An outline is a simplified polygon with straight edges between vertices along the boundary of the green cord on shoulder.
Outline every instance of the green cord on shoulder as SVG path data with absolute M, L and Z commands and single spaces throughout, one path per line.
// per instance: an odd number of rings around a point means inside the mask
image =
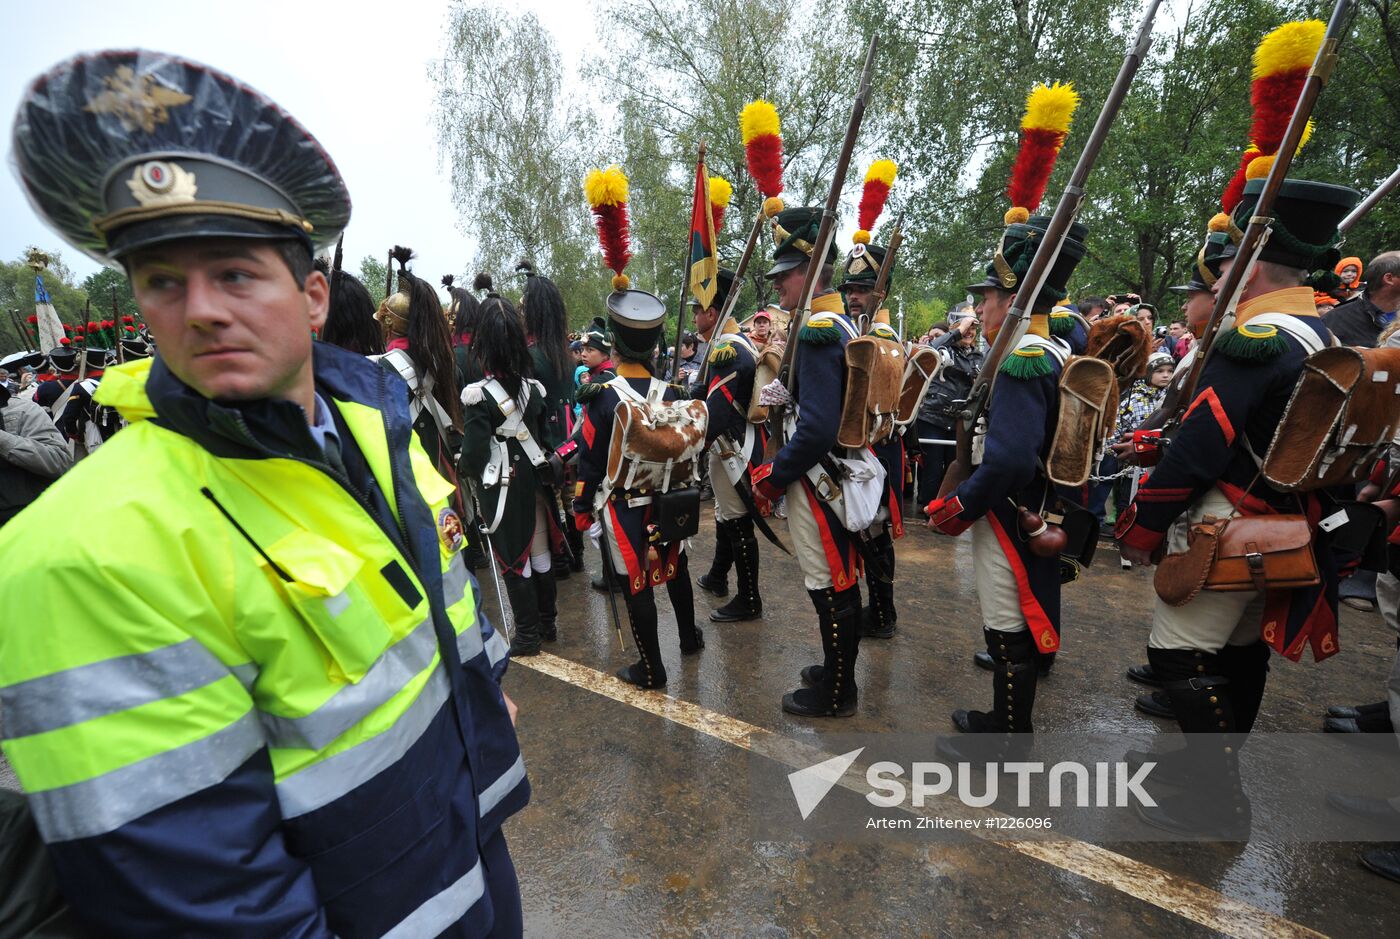
M 1231 359 L 1242 362 L 1269 362 L 1281 356 L 1288 348 L 1286 340 L 1276 327 L 1269 325 L 1258 325 L 1247 323 L 1230 331 L 1220 333 L 1215 340 L 1214 349 Z
M 801 328 L 798 335 L 800 341 L 817 345 L 824 345 L 838 342 L 843 330 L 829 317 L 814 317 Z
M 1001 365 L 999 371 L 1016 379 L 1027 380 L 1052 375 L 1054 371 L 1054 365 L 1051 359 L 1042 348 L 1035 347 L 1014 349 L 1011 354 L 1006 356 Z

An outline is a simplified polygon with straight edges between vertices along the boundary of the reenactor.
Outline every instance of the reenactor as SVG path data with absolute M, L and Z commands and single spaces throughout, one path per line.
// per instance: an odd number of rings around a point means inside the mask
M 845 346 L 860 334 L 846 312 L 841 296 L 832 287 L 836 254 L 833 241 L 824 257 L 813 258 L 821 216 L 820 208 L 792 207 L 775 214 L 772 221 L 775 250 L 767 277 L 777 290 L 781 306 L 792 314 L 795 327 L 809 265 L 818 264 L 810 316 L 789 341 L 801 344 L 796 354 L 796 421 L 787 441 L 770 461 L 753 471 L 754 490 L 773 503 L 786 496 L 789 529 L 808 593 L 818 615 L 824 662 L 802 669 L 803 687 L 783 696 L 782 710 L 796 715 L 849 717 L 856 713 L 858 698 L 855 670 L 860 634 L 862 543 L 860 534 L 849 531 L 837 503 L 841 501 L 838 483 L 830 471 L 832 458 L 848 456 L 836 443 L 846 386 Z M 788 391 L 776 382 L 761 391 L 762 403 L 782 403 Z
M 709 477 L 714 494 L 716 546 L 711 569 L 695 580 L 698 586 L 720 598 L 728 595 L 728 570 L 733 567 L 736 573 L 735 597 L 710 613 L 711 622 L 734 622 L 761 618 L 763 607 L 759 584 L 759 553 L 755 527 L 756 509 L 749 487 L 749 472 L 762 462 L 766 434 L 763 426 L 749 420 L 760 348 L 731 318 L 718 336 L 713 335 L 722 305 L 734 281 L 734 273 L 720 268 L 714 306 L 695 312 L 696 328 L 710 345 L 705 389 L 701 389 L 709 417 L 707 437 Z
M 1184 513 L 1190 526 L 1205 520 L 1301 514 L 1310 520 L 1320 578 L 1314 586 L 1231 591 L 1203 590 L 1173 605 L 1157 599 L 1147 651 L 1153 674 L 1168 693 L 1176 719 L 1187 738 L 1199 788 L 1159 798 L 1157 807 L 1137 809 L 1145 821 L 1171 831 L 1248 834 L 1250 809 L 1237 775 L 1238 739 L 1252 729 L 1264 693 L 1271 647 L 1295 661 L 1310 642 L 1320 658 L 1336 650 L 1337 575 L 1325 533 L 1316 528 L 1320 507 L 1317 493 L 1283 493 L 1264 480 L 1258 455 L 1267 453 L 1300 377 L 1305 357 L 1332 344 L 1332 336 L 1317 314 L 1312 293 L 1302 282 L 1338 243 L 1338 223 L 1361 197 L 1352 188 L 1287 178 L 1272 209 L 1271 233 L 1246 278 L 1232 328 L 1219 333 L 1173 440 L 1119 522 L 1115 531 L 1123 557 L 1136 564 L 1155 564 L 1164 548 L 1181 555 L 1187 548 L 1186 530 L 1172 525 Z M 1221 268 L 1223 278 L 1238 260 L 1234 249 L 1253 213 L 1265 179 L 1250 179 L 1227 224 L 1231 237 Z
M 588 339 L 595 349 L 607 342 L 617 363 L 614 377 L 580 386 L 579 399 L 585 405 L 579 431 L 578 482 L 573 505 L 576 529 L 584 531 L 599 525 L 606 586 L 609 571 L 622 588 L 639 660 L 617 671 L 618 678 L 644 689 L 662 688 L 668 680 L 658 640 L 658 613 L 652 589 L 664 584 L 670 597 L 683 656 L 697 653 L 704 647 L 703 632 L 695 625 L 693 593 L 684 542 L 699 530 L 700 501 L 695 469 L 707 433 L 704 403 L 681 400 L 681 390 L 654 376 L 651 369 L 666 317 L 665 303 L 651 293 L 631 288 L 623 269 L 630 258 L 626 234 L 627 180 L 618 167 L 591 171 L 584 187 L 599 227 L 606 265 L 614 272 L 613 291 L 607 298 L 609 341 L 592 330 Z

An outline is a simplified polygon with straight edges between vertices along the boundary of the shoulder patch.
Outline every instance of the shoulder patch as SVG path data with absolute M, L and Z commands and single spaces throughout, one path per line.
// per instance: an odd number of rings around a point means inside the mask
M 898 335 L 892 327 L 885 323 L 877 323 L 870 327 L 868 334 L 875 337 L 896 341 L 898 341 Z
M 823 315 L 817 315 L 808 319 L 799 332 L 799 341 L 820 345 L 830 344 L 839 341 L 842 331 L 841 327 L 829 316 Z
M 580 385 L 576 394 L 576 399 L 581 403 L 589 402 L 601 394 L 606 385 L 606 382 L 593 382 Z
M 1067 311 L 1062 312 L 1052 312 L 1049 316 L 1049 329 L 1052 336 L 1063 338 L 1073 333 L 1077 324 L 1076 316 Z
M 1266 362 L 1274 360 L 1287 351 L 1287 342 L 1276 326 L 1246 323 L 1227 332 L 1221 333 L 1215 341 L 1215 348 L 1228 358 L 1243 362 Z
M 724 364 L 733 361 L 737 358 L 738 351 L 733 342 L 726 341 L 715 345 L 711 350 L 709 356 L 709 363 L 717 365 Z
M 1002 362 L 999 371 L 1014 378 L 1026 380 L 1052 375 L 1054 371 L 1054 364 L 1043 348 L 1036 346 L 1027 346 L 1014 349 Z

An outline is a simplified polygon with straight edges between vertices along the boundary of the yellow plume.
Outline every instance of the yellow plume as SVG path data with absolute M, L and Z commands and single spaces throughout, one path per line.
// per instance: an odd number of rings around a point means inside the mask
M 1258 156 L 1250 162 L 1246 168 L 1245 177 L 1247 180 L 1260 179 L 1267 177 L 1273 165 L 1275 158 L 1273 155 Z
M 775 108 L 770 102 L 761 99 L 748 103 L 741 112 L 740 119 L 741 138 L 746 146 L 757 137 L 769 135 L 776 136 L 780 135 L 780 122 Z
M 1040 129 L 1063 133 L 1068 131 L 1073 113 L 1080 101 L 1080 96 L 1074 91 L 1072 83 L 1056 83 L 1052 85 L 1039 84 L 1034 87 L 1027 99 L 1026 111 L 1020 126 L 1024 130 Z
M 1009 225 L 1027 222 L 1030 216 L 1028 209 L 1021 207 L 1013 207 L 1004 214 L 1004 224 Z
M 726 208 L 732 199 L 732 186 L 727 180 L 719 176 L 709 176 L 709 193 L 711 204 Z
M 1252 77 L 1256 80 L 1283 72 L 1307 68 L 1311 66 L 1324 38 L 1326 27 L 1320 19 L 1285 23 L 1267 34 L 1255 51 Z
M 1228 213 L 1220 212 L 1211 218 L 1208 224 L 1208 232 L 1222 232 L 1227 231 L 1231 223 L 1232 219 Z
M 892 160 L 882 159 L 873 162 L 868 169 L 865 178 L 865 182 L 879 181 L 891 187 L 897 175 L 897 166 Z
M 591 169 L 586 176 L 584 188 L 588 203 L 593 207 L 626 203 L 628 198 L 628 179 L 618 165 L 612 165 L 604 169 Z

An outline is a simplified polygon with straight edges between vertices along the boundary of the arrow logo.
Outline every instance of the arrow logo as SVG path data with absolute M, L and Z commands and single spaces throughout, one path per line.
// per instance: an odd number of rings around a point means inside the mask
M 865 749 L 864 747 L 833 757 L 801 770 L 788 774 L 788 780 L 803 820 L 807 819 Z

